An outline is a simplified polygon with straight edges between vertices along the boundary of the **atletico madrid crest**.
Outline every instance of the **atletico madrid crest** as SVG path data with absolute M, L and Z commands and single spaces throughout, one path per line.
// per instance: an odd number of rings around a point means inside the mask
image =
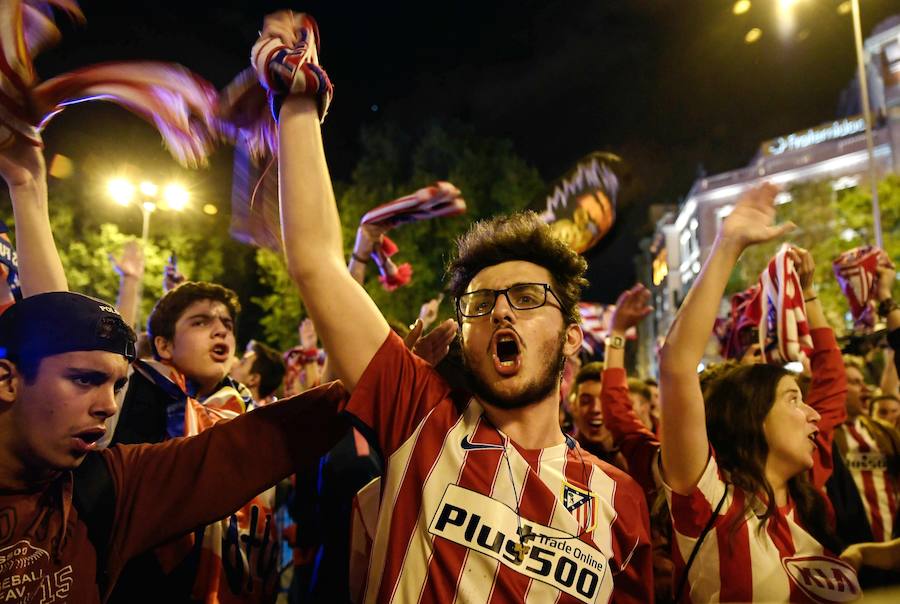
M 582 489 L 564 481 L 563 483 L 562 500 L 564 506 L 577 521 L 579 526 L 579 530 L 583 533 L 591 532 L 595 528 L 597 521 L 598 499 L 597 495 L 587 490 Z

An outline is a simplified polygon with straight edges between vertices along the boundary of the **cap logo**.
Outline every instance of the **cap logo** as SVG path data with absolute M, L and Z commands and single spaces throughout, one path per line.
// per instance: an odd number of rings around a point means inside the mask
M 114 308 L 107 305 L 100 305 L 99 308 L 103 311 L 115 314 L 119 314 L 117 310 Z

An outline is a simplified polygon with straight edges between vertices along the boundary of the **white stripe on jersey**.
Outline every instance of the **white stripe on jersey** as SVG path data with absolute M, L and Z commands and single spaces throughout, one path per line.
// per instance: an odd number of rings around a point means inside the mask
M 866 453 L 860 453 L 860 445 L 855 436 L 845 429 L 847 447 L 846 456 L 846 465 L 850 471 L 859 492 L 870 526 L 877 533 L 873 518 L 873 511 L 871 501 L 875 499 L 884 531 L 881 535 L 875 534 L 875 540 L 889 540 L 892 534 L 895 509 L 891 509 L 888 492 L 890 485 L 886 473 L 887 458 L 884 452 L 880 451 L 876 440 L 859 418 L 856 418 L 852 424 L 854 430 L 868 447 L 870 451 Z M 870 478 L 872 485 L 866 485 L 866 478 Z
M 781 524 L 789 530 L 776 535 L 777 543 L 770 532 L 778 530 L 778 515 L 769 519 L 761 531 L 757 512 L 762 513 L 762 509 L 743 511 L 744 521 L 733 533 L 729 515 L 738 513 L 736 506 L 743 506 L 743 498 L 736 496 L 734 488 L 730 488 L 717 522 L 706 535 L 689 571 L 685 594 L 694 602 L 720 602 L 725 595 L 742 600 L 782 602 L 791 600 L 792 588 L 800 592 L 813 592 L 819 602 L 848 602 L 861 595 L 855 574 L 849 566 L 825 553 L 822 546 L 795 521 L 793 510 L 782 516 Z M 697 510 L 699 496 L 704 499 L 712 512 L 721 498 L 725 484 L 719 477 L 715 459 L 711 457 L 695 491 L 690 497 L 677 496 L 666 486 L 666 492 L 675 525 L 674 538 L 680 558 L 676 574 L 677 581 L 697 541 L 677 529 L 692 524 L 700 518 L 680 518 L 679 514 L 688 507 L 685 500 L 691 500 L 690 509 Z M 750 581 L 749 593 L 733 593 L 745 577 Z M 836 581 L 838 574 L 852 583 L 849 587 Z M 720 550 L 724 543 L 735 548 L 726 552 Z M 679 504 L 672 506 L 673 497 L 679 497 Z M 790 580 L 792 571 L 797 582 Z M 699 531 L 698 525 L 691 529 Z
M 429 519 L 420 513 L 417 517 L 417 527 L 408 545 L 401 572 L 392 592 L 392 600 L 397 599 L 401 602 L 418 602 L 421 593 L 399 592 L 400 586 L 416 587 L 420 589 L 424 587 L 429 565 L 433 551 L 431 541 L 427 539 Z M 422 486 L 422 500 L 433 499 L 439 501 L 447 485 L 457 482 L 464 466 L 452 453 L 453 449 L 447 447 L 447 443 L 459 443 L 471 427 L 471 418 L 467 412 L 457 420 L 456 424 L 447 432 L 435 463 Z

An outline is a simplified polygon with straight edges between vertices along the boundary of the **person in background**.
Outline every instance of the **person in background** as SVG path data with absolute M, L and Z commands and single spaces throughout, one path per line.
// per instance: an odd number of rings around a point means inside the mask
M 585 364 L 578 372 L 574 380 L 574 397 L 570 406 L 575 433 L 575 437 L 581 446 L 600 459 L 627 472 L 627 464 L 615 444 L 612 435 L 604 424 L 602 411 L 601 400 L 603 364 L 599 362 Z
M 262 343 L 252 339 L 247 345 L 243 357 L 232 366 L 230 373 L 231 378 L 238 381 L 249 389 L 252 397 L 254 407 L 274 402 L 276 393 L 285 375 L 285 364 L 278 352 Z
M 882 394 L 874 397 L 871 402 L 872 416 L 886 425 L 897 430 L 900 419 L 900 399 L 894 394 Z
M 808 602 L 811 589 L 818 601 L 843 602 L 862 595 L 855 570 L 836 556 L 843 548 L 834 534 L 823 487 L 830 473 L 831 443 L 834 428 L 844 420 L 843 398 L 847 383 L 838 358 L 837 346 L 812 287 L 813 260 L 807 251 L 792 246 L 789 253 L 799 276 L 815 347 L 830 360 L 821 399 L 805 402 L 793 375 L 781 367 L 763 364 L 742 365 L 722 373 L 702 390 L 695 370 L 703 356 L 727 282 L 740 255 L 747 247 L 776 239 L 793 228 L 793 224 L 774 225 L 776 187 L 765 185 L 745 193 L 721 224 L 712 250 L 673 322 L 660 355 L 661 440 L 661 469 L 673 523 L 676 573 L 675 598 L 696 602 L 727 601 L 779 601 Z M 832 580 L 823 586 L 811 579 L 817 568 Z

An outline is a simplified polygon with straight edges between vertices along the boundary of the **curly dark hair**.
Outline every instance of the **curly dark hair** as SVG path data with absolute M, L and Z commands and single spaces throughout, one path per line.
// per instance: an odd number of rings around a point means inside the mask
M 157 302 L 150 314 L 147 323 L 147 329 L 150 346 L 154 357 L 159 360 L 159 355 L 155 345 L 155 337 L 159 336 L 171 341 L 175 335 L 175 326 L 178 320 L 187 308 L 194 303 L 201 300 L 211 300 L 219 302 L 225 305 L 232 317 L 235 321 L 241 308 L 238 296 L 234 291 L 217 284 L 202 282 L 186 281 L 163 295 Z
M 790 371 L 777 366 L 765 364 L 750 364 L 724 367 L 704 384 L 704 393 L 708 439 L 716 454 L 716 460 L 720 468 L 728 473 L 730 482 L 750 495 L 765 494 L 766 511 L 761 518 L 760 530 L 776 510 L 774 491 L 765 476 L 765 466 L 769 448 L 762 424 L 774 403 L 777 386 L 784 376 L 794 376 Z M 805 471 L 788 480 L 788 488 L 802 523 L 817 540 L 832 551 L 843 551 L 834 532 L 827 523 L 826 501 L 810 482 Z M 745 515 L 735 516 L 734 530 Z M 752 497 L 748 497 L 746 506 L 750 508 Z
M 580 316 L 577 305 L 582 290 L 589 283 L 584 277 L 587 266 L 585 259 L 552 234 L 547 224 L 532 210 L 474 223 L 467 232 L 457 240 L 457 255 L 448 263 L 449 291 L 456 298 L 463 294 L 473 278 L 485 268 L 509 261 L 527 261 L 546 268 L 551 274 L 553 292 L 558 296 L 566 323 L 580 323 Z

